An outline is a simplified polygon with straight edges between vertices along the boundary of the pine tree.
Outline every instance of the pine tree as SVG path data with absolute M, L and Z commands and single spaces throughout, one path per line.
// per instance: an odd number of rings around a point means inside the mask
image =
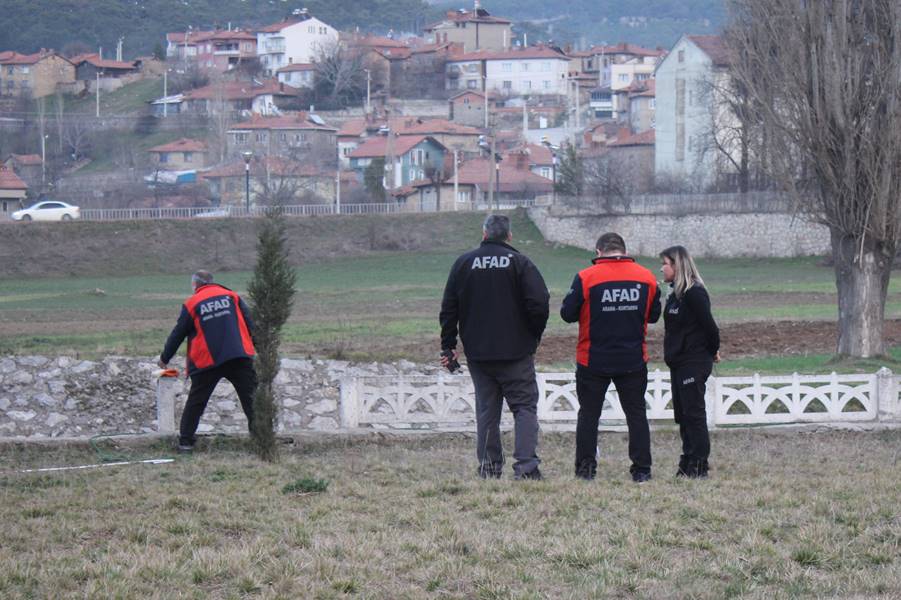
M 281 330 L 291 313 L 295 291 L 296 272 L 289 264 L 285 232 L 284 215 L 279 207 L 268 210 L 258 236 L 257 251 L 257 261 L 248 291 L 252 304 L 252 314 L 254 322 L 254 340 L 256 351 L 256 367 L 259 383 L 254 397 L 252 435 L 256 451 L 262 460 L 272 462 L 278 459 L 275 435 L 276 407 L 273 384 L 279 369 L 279 350 L 281 339 Z

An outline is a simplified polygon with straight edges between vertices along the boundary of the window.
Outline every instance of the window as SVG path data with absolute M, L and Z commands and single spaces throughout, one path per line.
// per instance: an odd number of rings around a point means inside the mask
M 650 75 L 645 73 L 641 73 L 636 75 L 637 80 L 642 81 L 648 80 L 650 76 Z
M 525 91 L 527 90 L 531 90 L 531 83 L 533 83 L 529 80 L 525 80 L 521 82 L 521 90 Z
M 476 89 L 478 84 L 477 80 L 469 79 L 471 80 L 467 80 L 467 88 L 472 89 Z
M 525 62 L 521 63 L 521 71 L 526 72 L 524 71 L 529 71 L 529 64 L 528 62 Z
M 541 167 L 540 171 L 541 176 L 546 178 L 549 179 L 552 177 L 552 172 L 551 168 L 547 167 Z
M 512 63 L 508 62 L 504 62 L 506 63 L 502 63 L 502 71 L 505 72 L 512 72 Z
M 256 142 L 265 142 L 266 140 L 266 134 L 263 132 L 257 132 L 255 136 Z
M 503 81 L 502 85 L 503 87 L 503 89 L 508 90 L 512 89 L 512 81 Z
M 551 70 L 551 64 L 549 61 L 545 61 L 543 62 L 542 63 L 541 70 L 546 72 Z
M 628 73 L 619 74 L 618 79 L 621 82 L 627 82 L 631 79 Z
M 543 83 L 543 88 L 546 89 L 550 89 L 551 87 L 551 81 L 547 80 L 544 80 Z
M 675 154 L 675 160 L 679 161 L 683 161 L 685 156 L 685 127 L 683 122 L 677 122 L 676 125 Z
M 30 70 L 28 65 L 21 67 L 21 72 L 24 74 L 28 74 Z
M 191 152 L 184 152 L 183 155 L 183 162 L 188 163 L 194 162 L 193 161 L 193 153 Z
M 459 190 L 457 194 L 457 202 L 470 202 L 470 190 Z
M 169 157 L 168 153 L 162 151 L 159 155 L 159 162 L 162 163 L 168 163 L 169 161 Z
M 9 75 L 13 75 L 15 70 L 15 67 L 13 66 L 8 66 L 7 69 L 7 74 Z
M 684 63 L 684 50 L 679 50 L 678 53 L 678 62 L 680 63 Z
M 649 105 L 651 109 L 655 109 L 656 107 L 656 100 L 655 98 L 651 98 L 649 101 Z
M 278 137 L 279 141 L 286 142 L 287 142 L 287 133 L 283 132 L 280 132 Z
M 305 142 L 306 140 L 306 134 L 304 133 L 299 133 L 295 134 L 295 141 L 298 142 Z
M 308 26 L 308 32 L 311 33 L 315 33 L 316 31 L 316 30 L 315 26 L 311 25 L 312 26 Z
M 242 145 L 247 143 L 247 137 L 248 137 L 246 133 L 236 133 L 238 134 L 234 134 L 235 142 L 236 144 L 240 144 Z

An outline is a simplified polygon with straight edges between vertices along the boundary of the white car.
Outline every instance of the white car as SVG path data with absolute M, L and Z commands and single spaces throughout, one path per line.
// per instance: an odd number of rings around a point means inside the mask
M 67 221 L 80 218 L 80 208 L 60 201 L 41 201 L 27 208 L 13 212 L 11 216 L 14 221 Z

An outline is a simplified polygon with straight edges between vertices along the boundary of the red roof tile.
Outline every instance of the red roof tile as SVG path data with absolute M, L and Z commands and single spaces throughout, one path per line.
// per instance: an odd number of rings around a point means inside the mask
M 204 32 L 194 38 L 194 42 L 209 41 L 256 41 L 256 36 L 250 32 L 237 29 L 232 30 L 221 30 L 209 32 Z
M 255 30 L 260 33 L 276 33 L 286 28 L 310 19 L 311 17 L 309 15 L 302 17 L 296 17 L 288 18 L 276 23 L 258 28 Z
M 525 144 L 512 149 L 506 154 L 525 153 L 529 158 L 529 163 L 536 165 L 553 165 L 553 155 L 550 149 L 543 145 L 537 144 Z
M 615 140 L 607 144 L 608 147 L 614 147 L 637 146 L 649 145 L 653 146 L 655 143 L 655 129 L 651 129 L 640 133 L 630 135 L 623 137 L 619 137 Z
M 182 138 L 175 141 L 148 149 L 148 152 L 202 152 L 206 151 L 206 145 L 202 142 L 197 140 L 186 138 Z
M 568 61 L 569 57 L 560 50 L 547 46 L 531 46 L 527 48 L 513 49 L 504 51 L 484 50 L 455 55 L 448 58 L 448 62 L 469 62 L 483 60 L 506 60 L 529 59 L 538 59 L 543 58 L 564 60 Z
M 293 63 L 281 68 L 276 71 L 278 73 L 292 72 L 303 71 L 312 71 L 316 68 L 314 64 L 310 63 Z
M 23 180 L 18 177 L 12 169 L 0 166 L 0 189 L 7 190 L 27 190 L 28 187 Z
M 651 49 L 639 46 L 631 43 L 622 42 L 618 44 L 602 46 L 593 46 L 585 51 L 577 53 L 580 56 L 594 56 L 602 54 L 608 55 L 615 54 L 626 54 L 636 56 L 662 56 L 666 54 L 665 50 L 659 48 L 655 49 Z
M 349 158 L 367 158 L 384 157 L 387 153 L 387 148 L 388 136 L 379 135 L 367 139 L 350 153 Z M 411 135 L 409 136 L 395 136 L 393 143 L 393 151 L 396 156 L 400 156 L 406 153 L 422 142 L 428 139 L 443 148 L 445 147 L 432 138 L 424 135 Z
M 518 168 L 513 162 L 504 160 L 500 162 L 500 180 L 499 191 L 504 192 L 511 192 L 522 191 L 525 186 L 532 190 L 550 192 L 553 188 L 553 183 L 548 179 L 535 174 L 527 169 Z M 490 173 L 493 164 L 486 158 L 479 158 L 466 161 L 460 166 L 458 173 L 459 184 L 487 186 L 492 180 Z
M 184 31 L 180 32 L 175 32 L 167 33 L 166 38 L 168 42 L 184 46 L 187 39 L 187 45 L 194 45 L 201 39 L 203 39 L 210 35 L 215 33 L 215 31 L 193 31 L 187 32 Z
M 35 64 L 42 60 L 51 56 L 56 56 L 67 61 L 69 60 L 52 50 L 43 51 L 28 55 L 23 54 L 13 51 L 0 52 L 0 65 L 30 65 Z
M 471 11 L 461 10 L 447 11 L 445 19 L 425 27 L 423 31 L 431 31 L 446 22 L 471 22 L 501 24 L 511 24 L 511 21 L 503 18 L 492 16 L 484 9 L 479 9 Z
M 136 69 L 134 62 L 130 62 L 102 59 L 98 53 L 73 56 L 68 60 L 77 66 L 86 61 L 97 68 L 104 69 L 111 69 L 132 70 Z
M 690 35 L 685 36 L 705 53 L 709 56 L 714 65 L 724 67 L 730 64 L 728 48 L 726 46 L 722 37 L 718 35 Z
M 411 135 L 436 135 L 441 134 L 464 135 L 480 135 L 482 131 L 474 127 L 463 125 L 441 118 L 435 118 L 431 119 L 405 119 L 395 128 L 395 132 L 402 136 Z
M 656 93 L 656 84 L 655 79 L 652 78 L 644 81 L 636 81 L 631 84 L 629 90 L 629 97 L 655 97 Z
M 21 165 L 26 166 L 34 166 L 39 165 L 43 162 L 40 155 L 34 154 L 27 154 L 23 155 L 19 154 L 11 154 L 10 156 L 13 160 Z
M 306 112 L 300 112 L 292 115 L 276 116 L 270 117 L 264 116 L 254 113 L 249 121 L 245 121 L 231 126 L 228 130 L 309 130 L 336 131 L 336 129 L 327 125 L 322 125 L 310 120 Z
M 251 99 L 261 95 L 271 94 L 276 95 L 296 95 L 297 89 L 274 80 L 267 80 L 261 86 L 241 81 L 231 81 L 214 84 L 184 92 L 183 96 L 185 100 L 210 99 L 216 99 L 220 97 L 225 100 Z

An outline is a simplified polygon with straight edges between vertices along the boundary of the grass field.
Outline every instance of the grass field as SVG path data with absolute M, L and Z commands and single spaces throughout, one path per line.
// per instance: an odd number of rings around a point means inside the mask
M 285 449 L 281 463 L 261 465 L 235 440 L 205 439 L 196 454 L 170 465 L 121 467 L 42 474 L 15 473 L 12 469 L 93 463 L 98 457 L 86 447 L 8 445 L 0 455 L 0 595 L 4 598 L 69 597 L 212 598 L 681 598 L 901 598 L 900 433 L 799 432 L 721 431 L 713 435 L 712 478 L 703 482 L 671 478 L 678 455 L 676 434 L 654 433 L 655 479 L 641 487 L 629 481 L 624 434 L 604 433 L 598 480 L 588 484 L 571 478 L 573 435 L 554 434 L 542 437 L 543 482 L 490 481 L 476 480 L 471 437 L 448 435 L 381 441 L 332 437 L 309 440 Z M 166 456 L 169 446 L 144 442 L 119 450 L 132 458 Z M 328 483 L 324 493 L 308 493 L 320 479 Z
M 478 243 L 477 214 L 471 219 L 447 220 L 435 247 L 410 251 L 376 251 L 346 257 L 299 259 L 296 307 L 284 334 L 288 353 L 366 360 L 412 359 L 432 360 L 437 341 L 437 313 L 449 266 L 460 252 Z M 150 273 L 117 277 L 0 278 L 0 353 L 67 353 L 93 357 L 111 354 L 152 355 L 158 352 L 189 289 L 187 273 L 176 275 Z M 836 319 L 834 272 L 817 258 L 777 259 L 699 260 L 700 266 L 713 298 L 715 316 L 724 327 L 724 341 L 730 344 L 722 372 L 748 372 L 757 364 L 782 370 L 821 371 L 837 368 L 829 362 L 834 340 L 829 322 Z M 576 271 L 588 264 L 592 254 L 577 248 L 548 244 L 520 212 L 514 216 L 514 245 L 537 262 L 551 290 L 552 313 L 545 346 L 550 349 L 538 358 L 548 367 L 570 369 L 576 328 L 561 321 L 555 312 Z M 792 333 L 769 331 L 779 338 L 763 344 L 757 325 L 785 321 L 816 321 L 821 334 L 814 344 L 806 330 Z M 901 319 L 901 283 L 896 276 L 890 285 L 887 318 Z M 250 271 L 217 272 L 218 281 L 243 292 L 250 277 Z M 901 337 L 891 351 L 895 364 L 901 356 Z M 657 272 L 657 259 L 644 257 L 640 262 Z M 650 328 L 656 349 L 662 325 Z M 367 236 L 365 224 L 351 236 Z M 859 367 L 870 371 L 876 364 L 865 363 Z

